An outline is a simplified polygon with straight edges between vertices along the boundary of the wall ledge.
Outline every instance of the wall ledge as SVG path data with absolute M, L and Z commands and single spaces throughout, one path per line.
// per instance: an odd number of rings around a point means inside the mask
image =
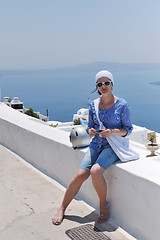
M 132 161 L 125 163 L 117 162 L 108 169 L 104 174 L 108 184 L 108 199 L 111 203 L 110 212 L 110 218 L 112 222 L 121 227 L 137 239 L 148 240 L 152 240 L 159 239 L 160 231 L 159 227 L 160 219 L 160 210 L 159 206 L 160 192 L 160 155 L 150 158 L 145 158 L 149 153 L 144 145 L 131 140 L 131 144 L 140 155 L 140 160 Z M 0 143 L 5 146 L 44 173 L 66 187 L 74 175 L 87 148 L 74 150 L 69 140 L 69 132 L 56 128 L 49 127 L 46 123 L 23 114 L 0 103 Z M 96 209 L 98 209 L 98 198 L 92 185 L 90 177 L 82 187 L 77 197 L 79 199 L 83 200 Z

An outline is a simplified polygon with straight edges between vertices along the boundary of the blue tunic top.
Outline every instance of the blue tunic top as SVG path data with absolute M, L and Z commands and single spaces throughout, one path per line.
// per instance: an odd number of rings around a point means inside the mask
M 100 120 L 106 128 L 111 129 L 120 129 L 124 128 L 128 131 L 126 136 L 130 134 L 131 133 L 133 129 L 131 121 L 131 115 L 130 110 L 127 103 L 124 99 L 120 98 L 118 98 L 118 99 L 112 108 L 105 110 L 103 110 L 99 109 L 99 118 Z M 107 139 L 102 137 L 97 133 L 90 143 L 90 147 L 99 152 L 104 148 L 109 147 L 109 143 L 108 143 Z M 92 101 L 89 106 L 89 120 L 88 124 L 87 133 L 89 128 L 93 128 L 96 130 L 100 129 L 99 128 L 99 123 L 97 119 L 96 114 L 94 103 L 94 101 Z

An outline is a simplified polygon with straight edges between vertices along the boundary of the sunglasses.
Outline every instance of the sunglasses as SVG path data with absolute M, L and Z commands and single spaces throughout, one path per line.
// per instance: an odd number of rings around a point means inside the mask
M 106 81 L 104 82 L 99 82 L 95 85 L 99 88 L 103 86 L 101 85 L 109 86 L 111 83 L 111 81 Z

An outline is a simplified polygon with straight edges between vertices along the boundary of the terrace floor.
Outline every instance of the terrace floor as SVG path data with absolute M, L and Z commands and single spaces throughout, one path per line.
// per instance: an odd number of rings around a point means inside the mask
M 95 210 L 82 201 L 73 200 L 66 212 L 66 215 L 61 226 L 56 226 L 52 224 L 51 219 L 56 212 L 60 202 L 64 194 L 64 188 L 52 179 L 46 176 L 15 154 L 0 144 L 0 163 L 1 167 L 0 176 L 0 207 L 0 239 L 3 240 L 46 240 L 69 240 L 70 238 L 65 232 L 70 229 L 74 229 L 76 227 L 84 226 L 88 227 L 91 225 L 103 233 L 106 240 L 108 239 L 107 236 L 112 240 L 131 240 L 135 239 L 119 227 L 115 228 L 108 222 L 101 224 L 95 223 L 96 215 Z M 94 239 L 99 239 L 96 231 L 93 230 Z M 87 232 L 81 232 L 86 236 Z M 81 237 L 74 239 L 82 239 Z M 87 238 L 91 240 L 93 238 Z

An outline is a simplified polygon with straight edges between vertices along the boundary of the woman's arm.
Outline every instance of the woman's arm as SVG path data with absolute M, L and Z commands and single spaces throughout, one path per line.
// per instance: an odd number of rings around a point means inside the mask
M 131 113 L 128 105 L 127 102 L 124 106 L 123 110 L 121 114 L 121 118 L 123 129 L 124 127 L 127 131 L 126 137 L 127 136 L 131 134 L 133 129 L 131 117 Z
M 96 136 L 95 135 L 95 130 L 96 132 L 95 128 L 95 124 L 93 120 L 93 116 L 92 105 L 91 106 L 92 102 L 89 106 L 89 117 L 88 126 L 86 130 L 88 134 L 92 137 Z

